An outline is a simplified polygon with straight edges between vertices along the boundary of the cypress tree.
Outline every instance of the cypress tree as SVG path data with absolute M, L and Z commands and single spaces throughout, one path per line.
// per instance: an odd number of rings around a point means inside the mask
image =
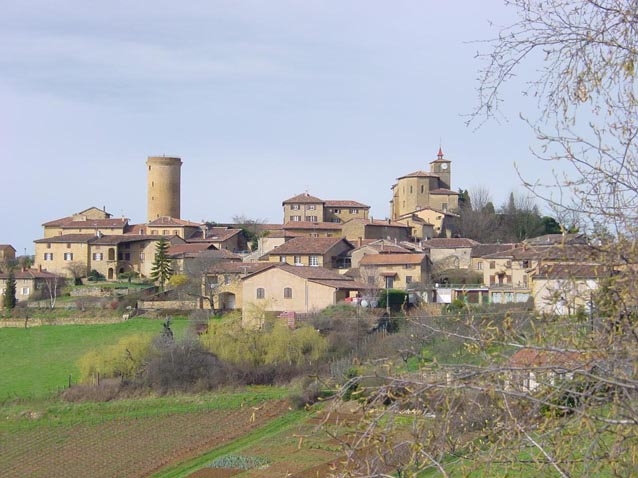
M 11 270 L 7 279 L 5 291 L 3 297 L 3 306 L 7 309 L 11 309 L 15 308 L 17 302 L 16 293 L 16 283 L 15 276 L 13 270 Z

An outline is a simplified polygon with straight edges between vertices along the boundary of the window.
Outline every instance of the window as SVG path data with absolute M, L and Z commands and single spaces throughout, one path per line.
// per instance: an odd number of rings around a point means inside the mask
M 301 265 L 302 263 L 302 261 L 301 256 L 296 255 L 295 257 L 294 255 L 294 264 L 297 265 Z
M 300 209 L 300 205 L 298 204 L 293 204 L 290 206 L 291 210 L 298 210 Z
M 227 285 L 231 283 L 231 276 L 229 274 L 225 274 L 224 277 L 224 284 L 226 284 Z
M 421 185 L 421 192 L 423 195 L 424 191 L 424 185 Z
M 284 288 L 284 298 L 287 299 L 291 299 L 292 297 L 292 288 L 288 287 Z
M 340 209 L 335 209 L 332 211 L 336 214 L 339 214 L 341 212 Z
M 333 217 L 331 222 L 335 223 L 339 223 L 342 221 L 337 217 L 334 218 Z
M 73 253 L 72 253 L 66 252 L 68 253 L 64 253 L 64 260 L 67 261 L 72 261 L 73 259 Z
M 47 249 L 50 249 L 51 247 L 51 243 L 47 243 Z
M 291 216 L 290 220 L 296 222 L 301 221 L 301 216 L 297 215 L 292 215 L 294 216 Z
M 368 276 L 367 279 L 367 283 L 370 285 L 375 285 L 375 278 L 372 276 Z
M 353 209 L 355 208 L 349 210 L 350 214 L 356 214 L 358 213 L 358 209 Z
M 257 288 L 256 293 L 256 298 L 259 299 L 264 299 L 265 297 L 265 289 L 263 288 Z
M 313 255 L 312 254 L 309 258 L 309 265 L 312 266 L 319 266 L 319 256 Z
M 66 246 L 67 249 L 70 249 L 71 247 L 71 243 L 67 243 Z
M 145 256 L 144 252 L 141 252 L 140 255 L 140 260 L 144 261 L 145 257 Z
M 29 287 L 22 287 L 21 290 L 21 295 L 26 296 L 28 296 L 30 292 L 30 291 Z
M 318 216 L 313 215 L 311 216 L 306 216 L 305 219 L 307 221 L 313 222 L 317 222 L 318 220 Z
M 52 261 L 53 259 L 53 253 L 44 253 L 44 260 L 47 261 Z
M 413 269 L 414 267 L 414 265 L 412 264 L 404 264 L 404 269 Z
M 163 233 L 161 234 L 165 235 L 169 235 L 169 231 L 167 230 L 163 230 Z
M 442 209 L 445 211 L 447 211 L 448 207 L 448 203 L 442 203 Z
M 151 235 L 157 235 L 157 230 L 152 230 L 151 233 Z
M 123 249 L 130 249 L 131 246 L 130 243 L 125 243 L 122 245 Z
M 282 263 L 286 263 L 286 257 L 284 256 L 279 256 L 279 262 Z
M 407 284 L 411 284 L 413 279 L 412 280 L 412 276 L 406 276 L 405 280 L 406 284 L 407 286 Z
M 490 269 L 494 269 L 496 268 L 495 261 L 490 261 L 489 267 Z
M 316 210 L 316 205 L 314 204 L 309 204 L 308 206 L 308 210 Z
M 102 261 L 103 259 L 103 253 L 93 253 L 92 255 L 92 259 L 95 261 Z
M 123 260 L 123 254 L 122 252 L 118 252 L 118 253 L 117 257 L 119 261 Z
M 476 269 L 479 270 L 483 270 L 483 262 L 477 262 L 476 265 Z
M 319 236 L 319 234 L 315 232 L 316 233 L 311 233 L 310 232 L 309 237 L 315 238 L 318 238 Z
M 127 253 L 124 254 L 124 260 L 129 261 L 130 261 L 131 255 L 131 254 L 127 252 Z

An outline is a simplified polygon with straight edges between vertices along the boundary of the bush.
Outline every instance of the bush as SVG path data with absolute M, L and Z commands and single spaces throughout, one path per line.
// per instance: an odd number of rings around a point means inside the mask
M 387 308 L 387 304 L 389 300 L 390 310 L 396 312 L 406 309 L 408 305 L 408 299 L 409 295 L 406 291 L 395 289 L 389 289 L 380 291 L 378 297 L 378 308 Z
M 132 380 L 147 359 L 151 348 L 152 336 L 148 334 L 137 334 L 121 338 L 117 344 L 111 345 L 98 350 L 93 350 L 81 357 L 78 363 L 80 374 L 80 382 L 85 383 L 93 381 L 97 376 L 105 378 L 121 377 L 125 380 Z

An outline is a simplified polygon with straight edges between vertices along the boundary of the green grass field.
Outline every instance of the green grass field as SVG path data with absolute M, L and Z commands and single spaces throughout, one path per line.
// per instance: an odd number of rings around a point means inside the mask
M 112 324 L 74 325 L 56 325 L 25 328 L 0 328 L 0 400 L 17 399 L 44 398 L 68 386 L 69 377 L 74 384 L 78 376 L 77 360 L 89 350 L 116 343 L 123 336 L 141 333 L 161 333 L 163 329 L 163 321 L 155 319 L 135 318 L 128 321 Z M 188 325 L 188 319 L 172 319 L 171 327 L 177 337 L 183 334 Z

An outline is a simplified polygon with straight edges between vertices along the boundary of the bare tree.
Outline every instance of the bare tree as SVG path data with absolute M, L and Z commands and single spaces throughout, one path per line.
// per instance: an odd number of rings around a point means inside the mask
M 216 274 L 210 274 L 211 270 L 214 266 L 222 261 L 219 251 L 212 250 L 202 252 L 196 257 L 186 259 L 184 263 L 184 273 L 188 278 L 188 282 L 181 287 L 189 296 L 196 297 L 202 302 L 206 302 L 214 315 L 216 310 L 215 297 L 220 286 L 219 282 Z
M 540 141 L 533 155 L 551 163 L 556 173 L 549 185 L 523 178 L 529 190 L 568 217 L 574 214 L 587 225 L 601 268 L 610 272 L 590 296 L 585 317 L 514 316 L 510 311 L 501 316 L 469 307 L 440 322 L 426 316 L 411 320 L 437 336 L 437 343 L 451 340 L 462 345 L 446 364 L 440 357 L 413 375 L 399 370 L 390 360 L 385 366 L 385 383 L 362 399 L 362 426 L 357 438 L 346 445 L 348 467 L 340 476 L 416 476 L 427 468 L 445 476 L 487 475 L 608 476 L 632 476 L 638 464 L 638 357 L 638 330 L 635 319 L 638 308 L 638 245 L 638 172 L 636 76 L 638 53 L 638 2 L 627 0 L 510 0 L 505 4 L 517 12 L 518 22 L 501 30 L 478 57 L 486 61 L 480 75 L 479 104 L 471 120 L 480 123 L 500 114 L 506 84 L 525 77 L 522 94 L 534 99 L 538 110 L 520 112 Z M 408 409 L 416 414 L 408 427 L 403 412 Z M 354 378 L 362 384 L 366 376 Z
M 43 292 L 48 300 L 50 308 L 53 309 L 55 306 L 57 298 L 60 294 L 62 288 L 65 284 L 65 279 L 57 275 L 51 275 L 43 279 Z
M 87 268 L 86 264 L 77 261 L 73 261 L 64 268 L 70 273 L 74 283 L 74 285 L 81 285 L 81 279 L 87 275 Z

